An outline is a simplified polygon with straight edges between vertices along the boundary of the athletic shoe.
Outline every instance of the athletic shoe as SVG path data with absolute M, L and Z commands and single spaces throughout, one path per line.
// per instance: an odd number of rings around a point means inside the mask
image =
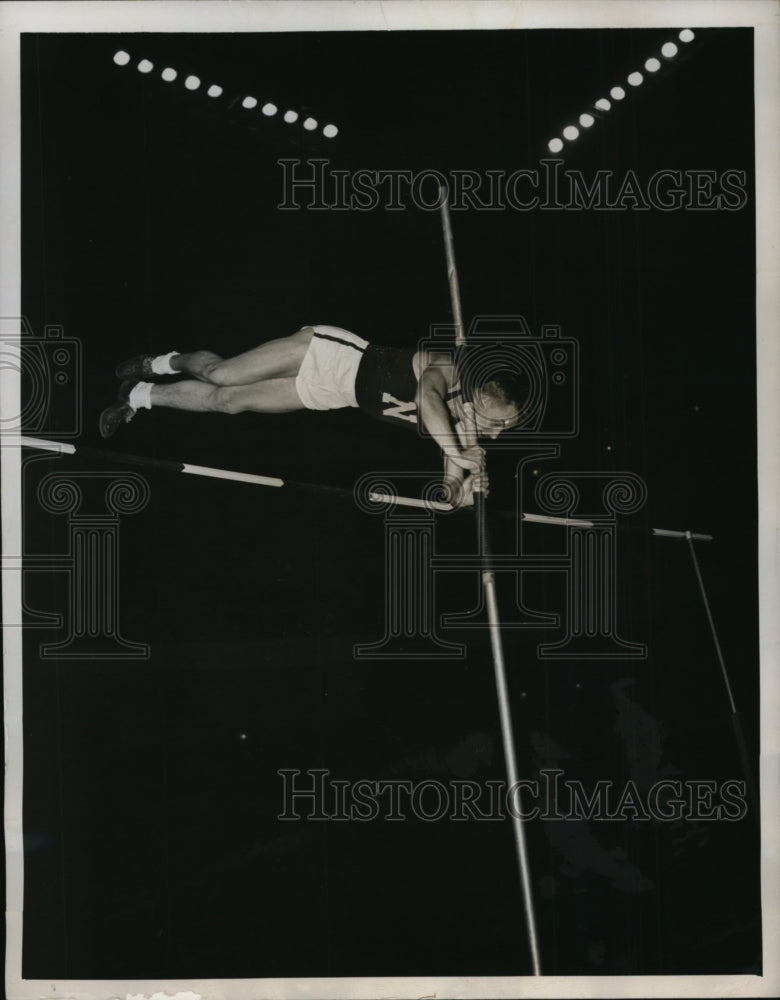
M 129 379 L 122 382 L 116 399 L 114 403 L 102 411 L 99 421 L 100 435 L 105 439 L 111 437 L 122 423 L 130 422 L 134 416 L 136 411 L 130 406 L 129 397 L 131 391 L 137 382 Z
M 155 379 L 161 377 L 153 371 L 152 365 L 155 355 L 138 355 L 119 364 L 115 370 L 117 377 L 124 379 L 133 379 L 136 381 Z

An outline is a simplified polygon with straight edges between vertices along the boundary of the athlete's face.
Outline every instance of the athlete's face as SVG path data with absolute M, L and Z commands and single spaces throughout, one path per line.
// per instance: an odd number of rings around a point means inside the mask
M 491 394 L 476 391 L 474 401 L 474 413 L 478 436 L 496 439 L 501 432 L 517 424 L 519 416 L 516 406 L 512 403 L 503 402 Z

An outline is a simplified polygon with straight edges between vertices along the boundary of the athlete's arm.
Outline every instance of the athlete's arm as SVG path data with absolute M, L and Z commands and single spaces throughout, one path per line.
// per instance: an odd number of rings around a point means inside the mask
M 455 506 L 462 506 L 466 498 L 464 487 L 464 481 L 467 477 L 464 469 L 456 464 L 446 455 L 444 457 L 444 483 L 447 488 L 450 501 Z
M 485 454 L 483 449 L 476 446 L 464 449 L 460 445 L 460 440 L 452 424 L 452 420 L 446 401 L 452 375 L 452 366 L 436 365 L 427 366 L 421 374 L 418 385 L 417 400 L 418 415 L 424 426 L 444 452 L 444 481 L 449 489 L 453 504 L 457 507 L 474 505 L 473 493 L 477 483 L 487 494 L 487 478 L 485 474 Z
M 449 382 L 447 376 L 448 366 L 430 365 L 422 371 L 419 381 L 416 400 L 419 417 L 425 428 L 441 448 L 447 461 L 463 472 L 478 472 L 484 467 L 484 450 L 476 446 L 462 450 L 446 402 L 446 397 L 449 387 Z

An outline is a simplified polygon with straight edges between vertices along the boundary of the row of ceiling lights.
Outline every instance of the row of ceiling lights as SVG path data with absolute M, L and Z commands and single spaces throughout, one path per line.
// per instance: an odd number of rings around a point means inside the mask
M 191 73 L 184 80 L 184 87 L 193 92 L 201 89 L 201 79 Z M 127 66 L 131 61 L 131 55 L 122 49 L 114 53 L 113 60 L 118 66 Z M 176 80 L 179 75 L 177 71 L 171 67 L 164 67 L 160 74 L 163 81 L 172 82 Z M 149 59 L 140 59 L 137 64 L 136 69 L 143 74 L 151 73 L 154 69 L 154 65 Z M 247 95 L 242 99 L 241 106 L 249 111 L 256 108 L 259 102 L 255 97 Z M 308 131 L 315 131 L 319 126 L 319 122 L 310 115 L 303 119 L 302 126 Z M 275 116 L 279 108 L 269 100 L 261 108 L 262 113 L 269 117 Z M 327 138 L 334 138 L 338 133 L 338 128 L 332 124 L 325 124 L 322 129 L 322 134 Z M 219 98 L 223 93 L 223 88 L 216 84 L 211 84 L 206 91 L 207 95 L 212 98 Z M 282 117 L 286 123 L 291 124 L 297 122 L 300 116 L 296 110 L 287 110 Z
M 548 142 L 548 148 L 553 153 L 559 153 L 564 147 L 564 139 L 571 142 L 579 136 L 580 130 L 576 125 L 570 124 L 562 130 L 562 137 L 555 137 Z M 678 53 L 678 46 L 672 41 L 668 41 L 661 47 L 661 55 L 667 60 L 673 59 Z M 650 57 L 645 61 L 644 68 L 650 74 L 657 72 L 663 64 L 657 57 Z M 643 83 L 645 77 L 638 70 L 628 74 L 627 81 L 630 86 L 637 87 Z M 616 85 L 610 89 L 610 97 L 615 101 L 622 101 L 626 96 L 626 91 L 622 86 Z M 586 111 L 579 116 L 579 125 L 583 128 L 589 128 L 595 123 L 595 117 Z M 684 29 L 679 32 L 678 38 L 682 43 L 687 44 L 694 40 L 695 35 L 691 29 Z M 601 111 L 609 111 L 612 105 L 609 99 L 603 97 L 594 102 L 594 107 Z

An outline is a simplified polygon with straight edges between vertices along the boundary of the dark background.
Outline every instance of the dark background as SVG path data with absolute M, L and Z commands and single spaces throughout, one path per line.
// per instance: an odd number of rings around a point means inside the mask
M 483 630 L 445 633 L 469 647 L 465 661 L 354 661 L 352 644 L 381 638 L 384 618 L 384 527 L 340 494 L 269 490 L 145 470 L 152 496 L 145 510 L 120 522 L 121 633 L 152 648 L 149 661 L 42 659 L 38 647 L 62 633 L 28 628 L 25 664 L 25 978 L 172 978 L 380 975 L 509 975 L 530 971 L 510 827 L 505 823 L 281 824 L 281 768 L 327 768 L 339 778 L 500 779 L 504 774 L 491 661 Z M 101 446 L 96 417 L 115 394 L 115 363 L 137 352 L 211 348 L 226 357 L 312 322 L 340 325 L 378 342 L 408 346 L 451 317 L 438 216 L 425 211 L 281 212 L 281 156 L 327 156 L 335 169 L 512 169 L 536 167 L 549 139 L 677 32 L 615 30 L 445 33 L 25 36 L 22 41 L 23 306 L 35 334 L 53 322 L 82 344 L 81 445 Z M 618 629 L 622 639 L 649 644 L 647 661 L 541 661 L 536 646 L 560 631 L 506 631 L 505 643 L 521 773 L 557 765 L 584 782 L 741 777 L 727 702 L 688 550 L 650 535 L 652 525 L 711 532 L 716 540 L 697 551 L 755 768 L 758 718 L 752 32 L 709 29 L 566 151 L 566 167 L 648 177 L 657 169 L 744 169 L 752 197 L 741 212 L 470 212 L 453 214 L 464 314 L 524 314 L 534 332 L 552 322 L 581 344 L 581 430 L 542 471 L 631 471 L 648 483 L 647 507 L 627 520 L 619 550 Z M 759 856 L 750 814 L 742 823 L 530 823 L 528 834 L 544 971 L 553 974 L 760 972 Z M 354 411 L 229 417 L 157 410 L 120 429 L 110 449 L 350 488 L 365 471 L 437 470 L 436 449 Z M 48 471 L 96 471 L 90 459 L 43 456 L 25 465 L 27 552 L 65 552 L 67 519 L 42 512 L 34 490 Z M 66 577 L 51 573 L 28 581 L 28 603 L 44 611 L 67 610 Z M 513 507 L 516 454 L 500 450 L 490 457 L 493 506 Z M 436 611 L 468 611 L 476 600 L 476 578 L 443 576 Z M 335 141 L 280 122 L 287 106 L 340 126 Z M 469 513 L 442 523 L 438 543 L 456 552 L 474 536 Z M 545 574 L 530 585 L 536 608 L 562 610 L 559 575 Z M 244 92 L 279 105 L 274 121 L 236 106 Z M 512 543 L 512 522 L 493 516 L 496 548 Z M 540 551 L 560 551 L 555 531 L 535 537 Z M 188 71 L 205 81 L 196 95 L 181 86 Z M 509 575 L 498 578 L 503 606 L 513 597 Z M 112 63 L 118 47 L 134 56 L 129 68 Z M 158 77 L 164 63 L 180 71 L 173 85 Z M 202 93 L 212 80 L 226 91 L 217 102 Z M 143 56 L 156 64 L 146 78 L 132 67 Z

